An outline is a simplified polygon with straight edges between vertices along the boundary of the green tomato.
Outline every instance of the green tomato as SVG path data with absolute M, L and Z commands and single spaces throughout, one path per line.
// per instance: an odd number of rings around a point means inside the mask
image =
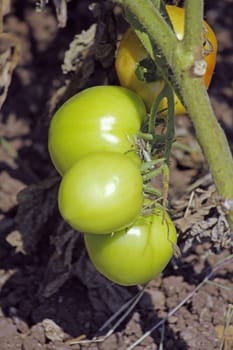
M 121 285 L 127 286 L 147 283 L 158 275 L 167 265 L 173 254 L 173 246 L 177 241 L 177 236 L 175 227 L 168 214 L 160 209 L 155 209 L 154 213 L 147 216 L 139 216 L 132 226 L 115 233 L 107 235 L 103 235 L 85 234 L 85 244 L 90 258 L 97 270 L 110 280 Z
M 62 175 L 78 160 L 86 154 L 96 151 L 108 151 L 126 154 L 137 162 L 139 162 L 139 157 L 137 157 L 134 137 L 138 132 L 146 115 L 146 111 L 143 101 L 133 92 L 125 88 L 117 86 L 95 86 L 82 91 L 64 103 L 62 107 L 56 112 L 50 124 L 48 146 L 50 155 L 54 165 L 58 171 Z
M 58 199 L 59 208 L 62 216 L 72 227 L 82 232 L 105 234 L 124 228 L 132 223 L 140 212 L 143 200 L 142 177 L 138 166 L 126 156 L 119 153 L 101 151 L 89 154 L 78 161 L 64 176 L 61 182 L 59 190 Z

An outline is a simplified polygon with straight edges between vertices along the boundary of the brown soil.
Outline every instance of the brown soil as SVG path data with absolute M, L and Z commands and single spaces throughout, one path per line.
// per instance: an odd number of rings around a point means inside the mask
M 42 12 L 35 12 L 35 2 L 14 0 L 4 19 L 5 31 L 14 33 L 20 41 L 21 52 L 8 92 L 7 98 L 0 112 L 0 341 L 0 350 L 65 350 L 78 349 L 125 350 L 166 316 L 194 290 L 222 259 L 232 254 L 233 240 L 228 228 L 205 162 L 198 148 L 191 123 L 185 116 L 176 120 L 177 135 L 182 142 L 196 150 L 190 153 L 178 147 L 174 147 L 171 166 L 172 171 L 170 194 L 172 215 L 180 234 L 181 257 L 175 258 L 158 278 L 150 282 L 140 300 L 123 321 L 105 341 L 80 344 L 79 340 L 89 340 L 96 335 L 103 336 L 114 326 L 114 321 L 110 322 L 105 329 L 99 330 L 108 319 L 140 291 L 139 287 L 126 288 L 111 283 L 97 272 L 87 258 L 81 234 L 76 233 L 63 223 L 58 213 L 56 201 L 58 178 L 49 158 L 47 148 L 47 135 L 49 119 L 57 104 L 72 93 L 90 85 L 116 82 L 113 64 L 113 56 L 116 31 L 122 23 L 112 15 L 108 7 L 99 16 L 100 39 L 94 53 L 90 50 L 83 56 L 84 60 L 76 67 L 78 71 L 73 81 L 72 74 L 64 75 L 61 69 L 65 53 L 74 35 L 96 23 L 96 14 L 87 9 L 91 1 L 68 1 L 68 22 L 64 28 L 59 28 L 52 0 Z M 220 266 L 188 301 L 175 312 L 165 323 L 146 336 L 135 349 L 196 350 L 233 349 L 233 261 Z M 216 70 L 209 92 L 217 116 L 226 133 L 231 147 L 233 138 L 232 91 L 233 76 L 232 29 L 233 8 L 231 0 L 218 1 L 206 1 L 205 16 L 216 32 L 219 47 Z M 66 90 L 67 82 L 72 81 Z

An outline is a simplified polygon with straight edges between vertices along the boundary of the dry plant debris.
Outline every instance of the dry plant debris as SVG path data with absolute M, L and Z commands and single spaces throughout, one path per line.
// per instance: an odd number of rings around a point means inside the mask
M 19 31 L 21 52 L 18 65 L 12 58 L 14 47 L 11 41 L 3 41 L 2 58 L 8 68 L 2 73 L 6 78 L 6 85 L 10 83 L 9 69 L 13 68 L 17 78 L 14 82 L 16 88 L 7 87 L 8 99 L 1 109 L 0 186 L 0 350 L 72 350 L 88 348 L 94 350 L 126 350 L 143 335 L 147 335 L 135 349 L 210 350 L 232 350 L 233 263 L 225 265 L 197 291 L 196 289 L 220 260 L 225 259 L 232 253 L 232 235 L 226 223 L 225 205 L 217 195 L 188 118 L 176 120 L 177 141 L 173 148 L 171 168 L 170 211 L 179 230 L 182 256 L 167 267 L 163 274 L 149 284 L 139 302 L 130 309 L 141 288 L 122 288 L 111 283 L 98 274 L 89 261 L 83 248 L 82 236 L 62 222 L 56 206 L 56 194 L 58 182 L 45 155 L 40 158 L 39 154 L 45 154 L 46 143 L 43 137 L 51 114 L 62 101 L 84 87 L 95 84 L 115 83 L 113 65 L 117 28 L 116 19 L 106 1 L 98 2 L 92 11 L 85 9 L 85 14 L 92 18 L 88 28 L 83 24 L 78 37 L 73 35 L 60 48 L 53 46 L 58 34 L 64 40 L 65 34 L 57 27 L 65 24 L 68 7 L 66 1 L 37 1 L 38 5 L 45 7 L 40 15 L 35 15 L 31 5 L 36 2 L 28 1 L 21 2 L 20 7 L 26 10 L 19 16 L 13 11 L 4 24 L 8 32 Z M 220 53 L 211 95 L 217 115 L 225 127 L 231 142 L 232 138 L 231 78 L 230 70 L 232 39 L 230 35 L 232 23 L 231 0 L 211 4 L 212 9 L 208 14 L 219 29 Z M 64 64 L 60 58 L 72 42 L 74 37 L 74 48 L 67 54 L 70 60 L 67 65 L 71 70 L 64 76 L 56 72 L 56 76 L 50 75 L 49 54 L 53 54 L 55 67 Z M 81 346 L 78 341 L 91 339 L 95 335 L 105 336 L 110 328 L 115 330 L 101 343 L 93 343 L 87 347 Z M 127 311 L 125 320 L 114 329 L 115 321 L 112 316 L 121 309 L 120 317 Z M 9 1 L 2 1 L 7 7 L 5 13 L 9 11 Z M 45 106 L 51 98 L 51 110 Z M 186 303 L 180 304 L 195 290 Z M 164 322 L 171 311 L 171 316 Z M 25 150 L 27 155 L 25 164 Z

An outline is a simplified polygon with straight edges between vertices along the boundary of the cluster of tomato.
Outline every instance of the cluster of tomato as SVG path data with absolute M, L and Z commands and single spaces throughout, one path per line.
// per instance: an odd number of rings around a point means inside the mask
M 142 215 L 143 199 L 143 181 L 140 169 L 141 161 L 137 152 L 135 136 L 137 135 L 146 116 L 146 111 L 143 101 L 131 90 L 118 86 L 95 86 L 87 89 L 79 93 L 66 102 L 56 113 L 51 121 L 49 133 L 49 150 L 53 163 L 62 176 L 58 198 L 59 208 L 62 216 L 73 228 L 84 233 L 85 243 L 90 257 L 97 269 L 110 279 L 122 285 L 132 285 L 146 282 L 162 271 L 172 256 L 173 250 L 173 243 L 176 243 L 176 229 L 168 216 L 160 207 L 153 209 L 148 215 Z
M 146 104 L 148 108 L 161 90 L 162 81 L 150 83 L 137 80 L 135 73 L 136 67 L 141 59 L 147 56 L 146 52 L 131 29 L 124 36 L 117 53 L 116 62 L 116 68 L 121 84 L 126 87 L 114 86 L 97 86 L 86 89 L 69 99 L 55 114 L 51 122 L 49 132 L 49 151 L 54 165 L 62 176 L 58 197 L 59 210 L 64 219 L 75 229 L 84 233 L 84 238 L 87 250 L 91 260 L 98 270 L 109 279 L 122 285 L 144 284 L 160 273 L 165 267 L 173 255 L 173 248 L 177 241 L 177 236 L 175 227 L 166 211 L 159 206 L 151 204 L 150 200 L 144 198 L 144 188 L 143 177 L 140 170 L 142 161 L 137 148 L 137 136 L 147 117 Z M 167 9 L 175 28 L 182 25 L 179 21 L 183 16 L 183 10 L 168 6 Z M 176 115 L 183 108 L 177 99 Z M 207 86 L 210 79 L 206 76 L 205 81 Z M 145 206 L 150 209 L 145 211 Z

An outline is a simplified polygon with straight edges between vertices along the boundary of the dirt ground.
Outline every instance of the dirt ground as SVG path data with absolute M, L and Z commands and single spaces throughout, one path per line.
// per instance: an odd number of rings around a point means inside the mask
M 67 24 L 64 8 L 57 18 L 54 4 L 65 6 L 63 1 L 50 2 L 42 12 L 35 11 L 35 1 L 24 1 L 14 0 L 6 11 L 4 19 L 4 30 L 13 33 L 19 39 L 20 55 L 8 92 L 7 98 L 0 112 L 0 337 L 0 350 L 68 350 L 75 349 L 126 350 L 144 334 L 144 338 L 134 349 L 163 350 L 233 350 L 233 258 L 233 239 L 205 161 L 196 142 L 193 127 L 187 116 L 176 119 L 176 137 L 186 148 L 177 145 L 173 147 L 171 166 L 170 211 L 180 235 L 181 256 L 173 259 L 162 275 L 149 283 L 137 304 L 130 310 L 130 305 L 142 287 L 122 287 L 109 282 L 96 271 L 88 259 L 83 244 L 82 235 L 75 232 L 62 221 L 58 212 L 56 198 L 59 179 L 50 161 L 47 149 L 48 122 L 56 107 L 73 92 L 94 84 L 117 83 L 113 64 L 116 36 L 125 26 L 117 11 L 112 14 L 110 7 L 101 4 L 90 11 L 91 1 L 68 1 Z M 219 43 L 219 48 L 215 73 L 209 92 L 214 109 L 233 150 L 233 115 L 232 111 L 233 83 L 233 32 L 232 28 L 233 0 L 205 1 L 205 17 L 215 30 Z M 89 28 L 98 21 L 98 33 L 95 48 L 89 46 L 91 31 L 83 38 L 83 51 L 74 57 L 71 51 L 64 63 L 64 55 L 75 35 Z M 126 305 L 118 317 L 129 311 L 123 321 L 115 328 L 116 321 L 109 318 Z M 104 341 L 81 343 L 97 336 L 99 341 L 113 326 L 114 330 Z

